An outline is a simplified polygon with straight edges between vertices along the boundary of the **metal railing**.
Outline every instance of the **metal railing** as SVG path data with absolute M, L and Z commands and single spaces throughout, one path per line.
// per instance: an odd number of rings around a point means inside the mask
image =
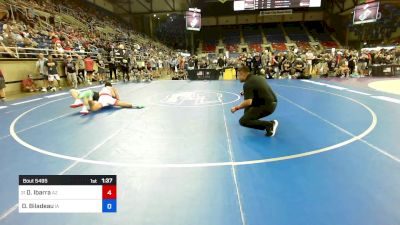
M 34 48 L 12 47 L 7 47 L 3 46 L 4 51 L 0 51 L 0 59 L 8 59 L 12 58 L 17 59 L 37 59 L 37 56 L 41 53 L 45 55 L 50 55 L 58 57 L 56 58 L 61 58 L 65 55 L 70 55 L 74 57 L 79 56 L 77 55 L 84 56 L 85 56 L 89 54 L 94 57 L 97 56 L 98 52 L 75 51 L 68 51 L 64 50 L 64 52 L 59 52 L 58 50 L 45 48 Z M 1 45 L 0 48 L 1 50 Z
M 45 48 L 34 48 L 12 47 L 5 47 L 3 52 L 0 45 L 0 60 L 11 60 L 15 59 L 22 60 L 30 60 L 37 59 L 40 52 L 46 56 L 51 55 L 56 59 L 54 60 L 59 60 L 64 59 L 64 56 L 71 55 L 75 59 L 81 55 L 83 59 L 86 55 L 90 55 L 92 59 L 96 60 L 98 55 L 100 52 L 94 51 L 89 52 L 85 51 L 68 51 L 64 50 L 64 52 L 59 52 L 58 50 Z M 129 58 L 135 58 L 137 63 L 140 62 L 144 62 L 150 59 L 153 56 L 147 55 L 143 52 L 136 52 L 132 51 L 128 57 Z M 112 57 L 109 52 L 101 52 L 102 59 L 106 59 L 110 57 L 114 58 L 116 63 L 121 63 L 122 59 L 127 58 L 127 56 L 117 55 L 117 52 L 113 52 Z

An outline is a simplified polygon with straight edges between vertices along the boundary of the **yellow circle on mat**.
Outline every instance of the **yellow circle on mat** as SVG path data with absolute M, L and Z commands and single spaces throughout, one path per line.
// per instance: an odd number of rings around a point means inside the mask
M 383 81 L 377 81 L 369 83 L 368 86 L 379 91 L 400 95 L 400 80 L 385 80 Z

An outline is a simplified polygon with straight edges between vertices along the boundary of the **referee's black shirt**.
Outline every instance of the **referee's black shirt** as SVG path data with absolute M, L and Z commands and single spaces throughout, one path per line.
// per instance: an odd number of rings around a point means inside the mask
M 249 75 L 247 78 L 243 87 L 244 95 L 244 99 L 246 100 L 248 99 L 252 99 L 252 105 L 250 106 L 260 106 L 265 105 L 269 106 L 272 102 L 277 102 L 277 99 L 275 93 L 274 93 L 264 77 L 255 75 Z

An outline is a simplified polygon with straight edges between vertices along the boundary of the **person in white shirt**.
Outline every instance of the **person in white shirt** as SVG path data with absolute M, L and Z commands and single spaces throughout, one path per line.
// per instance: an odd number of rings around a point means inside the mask
M 40 53 L 38 56 L 38 60 L 36 63 L 36 69 L 40 75 L 41 79 L 43 79 L 43 85 L 42 90 L 43 92 L 47 92 L 48 82 L 48 72 L 46 66 L 47 60 L 44 56 L 43 53 Z
M 308 67 L 307 70 L 307 74 L 311 74 L 312 68 L 312 63 L 315 57 L 314 56 L 313 52 L 310 50 L 306 53 L 307 67 Z

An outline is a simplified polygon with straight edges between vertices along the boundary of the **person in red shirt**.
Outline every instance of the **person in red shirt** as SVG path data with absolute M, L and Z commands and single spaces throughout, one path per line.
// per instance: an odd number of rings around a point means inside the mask
M 94 66 L 94 60 L 90 57 L 92 56 L 88 55 L 87 56 L 84 60 L 85 68 L 86 72 L 86 76 L 88 80 L 88 84 L 90 85 L 93 83 L 91 83 L 93 78 Z
M 184 56 L 183 58 L 181 55 L 179 62 L 179 70 L 184 70 L 185 62 Z
M 59 38 L 55 33 L 53 37 L 52 35 L 52 41 L 51 39 L 52 43 L 57 44 L 57 43 L 61 43 L 61 42 Z
M 22 80 L 22 84 L 21 82 L 22 87 L 22 91 L 27 92 L 33 92 L 38 90 L 38 89 L 32 78 L 32 75 L 28 75 L 27 79 Z

